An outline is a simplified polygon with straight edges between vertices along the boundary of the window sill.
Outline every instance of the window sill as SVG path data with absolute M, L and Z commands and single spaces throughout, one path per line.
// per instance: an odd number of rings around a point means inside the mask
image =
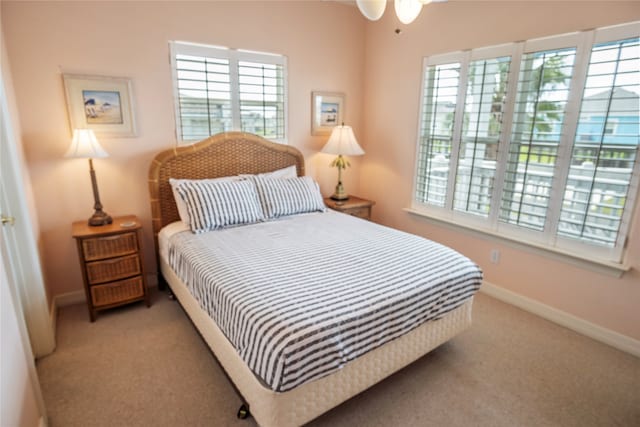
M 611 262 L 585 257 L 557 249 L 551 248 L 545 246 L 519 240 L 490 231 L 484 230 L 479 230 L 463 224 L 447 219 L 434 216 L 413 208 L 404 208 L 403 210 L 413 215 L 425 218 L 430 223 L 448 228 L 457 231 L 471 232 L 473 235 L 484 238 L 488 237 L 494 240 L 506 243 L 509 245 L 518 249 L 523 249 L 544 256 L 559 260 L 572 265 L 599 273 L 618 278 L 631 269 L 629 265 Z

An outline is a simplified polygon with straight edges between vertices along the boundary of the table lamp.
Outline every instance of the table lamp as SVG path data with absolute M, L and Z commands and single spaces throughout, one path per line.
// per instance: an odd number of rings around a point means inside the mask
M 342 170 L 351 165 L 342 155 L 352 156 L 363 155 L 364 151 L 359 145 L 350 126 L 346 126 L 344 124 L 334 127 L 329 139 L 321 151 L 325 153 L 338 155 L 330 165 L 338 168 L 338 183 L 334 193 L 330 199 L 341 201 L 347 200 L 350 196 L 345 192 L 341 177 Z
M 108 157 L 108 153 L 100 146 L 92 129 L 74 129 L 73 138 L 70 146 L 65 155 L 68 158 L 88 158 L 94 198 L 94 214 L 89 218 L 88 223 L 91 226 L 100 226 L 112 223 L 112 218 L 102 210 L 102 205 L 100 201 L 95 172 L 92 161 L 93 158 L 101 158 Z

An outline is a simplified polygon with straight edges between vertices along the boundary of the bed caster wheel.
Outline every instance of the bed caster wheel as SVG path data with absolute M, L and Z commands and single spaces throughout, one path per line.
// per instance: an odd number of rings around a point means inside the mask
M 250 415 L 250 413 L 248 407 L 244 404 L 242 404 L 238 411 L 237 416 L 238 419 L 247 419 Z

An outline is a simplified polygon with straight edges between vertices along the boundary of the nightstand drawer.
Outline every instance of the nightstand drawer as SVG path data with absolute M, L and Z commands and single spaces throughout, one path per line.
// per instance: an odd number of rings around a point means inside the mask
M 370 208 L 368 207 L 363 207 L 359 208 L 354 208 L 346 211 L 344 212 L 350 215 L 361 218 L 366 219 L 370 219 Z
M 141 276 L 103 285 L 91 286 L 91 296 L 93 305 L 97 307 L 116 303 L 120 303 L 144 296 L 144 287 L 142 278 Z
M 95 261 L 86 264 L 86 271 L 89 284 L 94 284 L 108 282 L 125 278 L 140 274 L 141 272 L 140 260 L 138 254 L 101 261 Z
M 120 256 L 138 252 L 138 246 L 135 232 L 129 232 L 110 236 L 106 236 L 94 238 L 83 239 L 82 244 L 85 261 L 90 261 Z

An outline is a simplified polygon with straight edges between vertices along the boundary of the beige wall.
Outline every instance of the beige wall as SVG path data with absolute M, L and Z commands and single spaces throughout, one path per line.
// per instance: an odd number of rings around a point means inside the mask
M 402 211 L 411 204 L 421 78 L 422 58 L 429 55 L 587 29 L 640 19 L 640 9 L 637 2 L 559 2 L 478 2 L 454 2 L 428 5 L 414 24 L 404 27 L 400 36 L 393 33 L 398 23 L 388 9 L 381 21 L 366 27 L 366 79 L 364 105 L 366 154 L 363 158 L 360 186 L 362 195 L 377 200 L 373 218 L 382 223 L 436 240 L 459 250 L 481 265 L 488 281 L 529 298 L 539 301 L 601 326 L 640 340 L 640 208 L 635 212 L 627 259 L 633 269 L 619 279 L 596 273 L 514 247 L 495 239 L 475 237 L 464 231 L 453 231 Z M 495 248 L 501 251 L 500 263 L 496 265 L 489 263 L 490 250 Z
M 327 138 L 310 136 L 311 91 L 318 90 L 346 93 L 346 120 L 359 136 L 362 131 L 361 103 L 363 94 L 364 21 L 355 8 L 331 2 L 18 2 L 2 1 L 1 5 L 3 30 L 10 59 L 24 145 L 39 217 L 45 276 L 51 295 L 83 289 L 74 243 L 70 236 L 70 222 L 88 218 L 94 210 L 87 161 L 62 158 L 71 140 L 61 74 L 69 73 L 128 77 L 132 79 L 138 137 L 129 139 L 100 139 L 111 157 L 94 161 L 104 210 L 113 215 L 136 213 L 145 224 L 147 263 L 152 268 L 153 260 L 147 185 L 147 172 L 151 159 L 159 151 L 175 144 L 173 97 L 167 41 L 179 40 L 284 54 L 288 57 L 289 121 L 289 143 L 305 153 L 308 173 L 320 182 L 323 193 L 330 194 L 336 181 L 336 171 L 329 168 L 331 156 L 318 153 Z M 344 176 L 346 188 L 357 193 L 358 164 Z

